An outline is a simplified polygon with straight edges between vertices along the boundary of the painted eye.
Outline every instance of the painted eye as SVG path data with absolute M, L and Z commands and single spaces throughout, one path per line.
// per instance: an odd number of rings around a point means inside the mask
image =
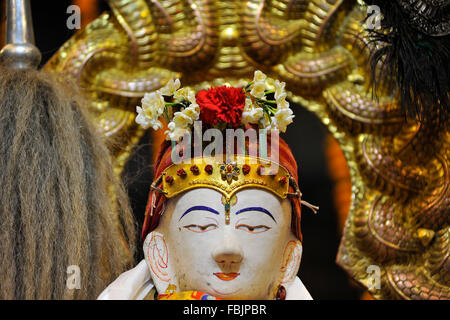
M 247 232 L 256 234 L 257 233 L 262 233 L 272 228 L 269 227 L 264 225 L 252 226 L 242 224 L 235 226 L 236 229 L 242 230 Z
M 217 225 L 215 224 L 201 225 L 197 225 L 191 224 L 183 227 L 191 231 L 200 233 L 209 231 L 213 230 L 217 228 Z

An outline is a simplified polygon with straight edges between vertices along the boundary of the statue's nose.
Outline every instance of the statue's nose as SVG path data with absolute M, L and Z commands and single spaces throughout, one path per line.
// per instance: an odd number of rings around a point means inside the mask
M 218 264 L 222 267 L 228 265 L 238 265 L 242 262 L 243 258 L 243 252 L 239 243 L 236 238 L 232 234 L 232 229 L 224 231 L 223 241 L 219 242 L 219 243 L 212 253 L 212 255 L 217 264 Z

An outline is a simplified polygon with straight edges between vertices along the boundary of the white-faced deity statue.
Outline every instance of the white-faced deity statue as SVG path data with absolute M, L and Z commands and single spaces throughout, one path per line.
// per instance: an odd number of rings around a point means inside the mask
M 103 292 L 100 298 L 155 299 L 312 299 L 297 275 L 302 255 L 302 240 L 300 228 L 301 194 L 297 184 L 298 179 L 297 164 L 288 146 L 277 134 L 264 136 L 259 133 L 258 140 L 246 142 L 245 137 L 241 148 L 234 148 L 232 153 L 215 152 L 214 156 L 187 157 L 180 162 L 174 161 L 174 154 L 187 153 L 185 147 L 169 142 L 163 144 L 156 160 L 154 180 L 148 202 L 142 236 L 145 260 L 135 268 L 123 274 Z M 187 124 L 182 121 L 199 120 L 208 128 L 238 128 L 261 131 L 261 126 L 249 126 L 254 121 L 262 122 L 265 118 L 257 119 L 258 110 L 250 109 L 259 89 L 264 94 L 264 88 L 258 88 L 266 77 L 257 71 L 253 84 L 244 88 L 222 87 L 199 91 L 196 95 L 188 90 L 179 93 L 179 81 L 172 81 L 160 92 L 179 98 L 184 107 L 174 113 L 167 129 L 172 140 L 180 128 Z M 157 93 L 147 97 L 148 107 L 138 108 L 138 122 L 148 126 L 159 126 L 156 118 L 148 116 L 159 112 L 151 106 L 164 104 L 164 98 Z M 284 84 L 276 82 L 275 98 L 280 112 L 289 118 L 292 114 L 284 92 Z M 279 113 L 273 112 L 271 126 L 278 123 L 281 127 L 283 118 L 278 119 Z M 252 155 L 251 145 L 266 155 Z M 258 103 L 263 118 L 269 113 Z M 267 149 L 271 150 L 269 155 L 277 155 L 277 162 L 267 155 Z M 262 142 L 262 137 L 270 138 Z

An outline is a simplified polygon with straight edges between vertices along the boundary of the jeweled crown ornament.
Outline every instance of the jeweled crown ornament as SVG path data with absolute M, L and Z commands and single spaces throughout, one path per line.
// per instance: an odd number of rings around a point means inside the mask
M 226 198 L 230 199 L 234 194 L 245 186 L 250 185 L 271 191 L 281 198 L 286 198 L 290 193 L 288 192 L 289 186 L 290 175 L 286 169 L 281 166 L 271 174 L 263 174 L 263 171 L 270 168 L 270 162 L 263 159 L 252 158 L 247 156 L 237 156 L 236 161 L 218 163 L 216 157 L 202 158 L 202 164 L 174 164 L 168 167 L 154 183 L 153 188 L 162 181 L 163 188 L 161 190 L 166 197 L 170 198 L 175 196 L 184 191 L 198 187 L 206 187 L 214 189 L 222 193 Z

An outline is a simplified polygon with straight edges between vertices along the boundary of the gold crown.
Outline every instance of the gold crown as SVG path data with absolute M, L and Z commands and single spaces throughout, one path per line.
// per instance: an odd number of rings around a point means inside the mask
M 168 198 L 173 197 L 183 192 L 191 189 L 203 187 L 213 189 L 223 194 L 226 217 L 226 222 L 229 222 L 229 210 L 232 197 L 240 190 L 250 187 L 264 189 L 270 191 L 279 197 L 284 199 L 290 196 L 300 197 L 301 194 L 295 181 L 284 167 L 272 161 L 266 159 L 247 156 L 234 155 L 232 160 L 228 160 L 218 157 L 210 157 L 196 158 L 192 159 L 192 163 L 187 163 L 173 164 L 165 169 L 152 185 L 152 189 L 156 190 L 164 194 Z M 293 186 L 295 192 L 290 194 L 289 190 L 289 186 Z

